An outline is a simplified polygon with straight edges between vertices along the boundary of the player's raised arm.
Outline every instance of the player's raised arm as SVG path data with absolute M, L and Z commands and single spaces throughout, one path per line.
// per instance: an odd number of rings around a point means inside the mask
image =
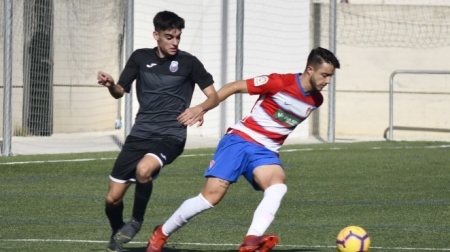
M 98 84 L 102 85 L 108 88 L 109 92 L 110 92 L 111 96 L 117 99 L 122 98 L 125 92 L 123 88 L 119 85 L 116 85 L 112 76 L 104 72 L 100 71 L 99 71 L 97 76 Z

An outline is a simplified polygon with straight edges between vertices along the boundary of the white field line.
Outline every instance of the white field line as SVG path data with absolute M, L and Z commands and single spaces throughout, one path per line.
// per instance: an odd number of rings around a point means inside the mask
M 82 240 L 60 239 L 0 239 L 0 242 L 56 242 L 79 243 L 103 243 L 105 244 L 109 241 L 93 240 Z M 410 250 L 421 251 L 450 251 L 450 248 L 423 248 L 401 247 L 376 247 L 374 246 L 370 249 L 389 250 L 404 250 L 408 251 Z M 207 246 L 232 246 L 236 247 L 241 244 L 221 243 L 188 243 L 178 242 L 170 243 L 167 244 L 178 245 L 184 245 Z M 280 244 L 276 246 L 278 247 L 301 248 L 333 248 L 336 246 L 316 245 L 286 245 Z M 130 244 L 147 244 L 147 242 L 130 242 Z
M 51 163 L 70 162 L 83 162 L 90 161 L 103 160 L 107 160 L 116 159 L 114 158 L 88 158 L 84 159 L 79 159 L 61 160 L 49 160 L 31 161 L 26 161 L 12 162 L 8 162 L 0 163 L 0 165 L 8 165 L 23 164 L 27 164 L 46 163 Z
M 0 239 L 0 242 L 56 242 L 79 243 L 107 243 L 107 241 L 91 240 L 81 240 L 59 239 Z M 87 159 L 57 160 L 39 161 L 8 162 L 0 163 L 0 165 L 28 164 L 37 163 L 46 163 L 69 162 L 80 162 L 100 160 L 110 160 L 116 158 L 89 158 Z M 441 251 L 450 251 L 450 248 L 421 248 L 399 247 L 371 247 L 372 249 L 389 250 L 402 250 Z M 398 149 L 405 148 L 403 149 L 420 148 L 449 148 L 450 145 L 439 145 L 435 146 L 415 147 L 410 146 L 406 146 L 387 148 L 376 147 L 372 147 L 372 149 Z M 206 243 L 171 243 L 174 244 L 185 245 L 208 246 L 239 246 L 239 244 L 228 244 Z M 281 244 L 276 246 L 279 247 L 304 248 L 333 248 L 336 246 L 304 245 L 283 245 Z M 280 151 L 282 152 L 312 151 L 315 150 L 326 150 L 325 148 L 321 148 L 317 149 L 315 148 L 305 148 L 303 149 L 288 149 Z M 213 154 L 192 154 L 188 155 L 183 155 L 179 157 L 211 156 Z M 132 244 L 145 244 L 148 242 L 129 242 Z M 340 150 L 343 148 L 328 148 L 327 150 Z
M 82 159 L 58 160 L 50 160 L 28 161 L 6 162 L 0 162 L 0 165 L 9 165 L 24 164 L 47 163 L 73 162 L 81 162 L 101 160 L 110 160 L 116 158 L 86 158 Z M 380 147 L 371 147 L 370 149 L 378 150 L 381 149 L 416 149 L 421 148 L 425 149 L 444 148 L 450 148 L 450 145 L 436 145 L 432 146 L 404 146 L 384 148 Z M 279 152 L 291 152 L 308 151 L 319 150 L 317 151 L 324 150 L 343 150 L 346 148 L 331 147 L 333 148 L 311 148 L 289 149 L 282 150 Z M 179 157 L 191 157 L 208 156 L 212 156 L 214 153 L 202 153 L 198 154 L 194 154 L 182 155 Z

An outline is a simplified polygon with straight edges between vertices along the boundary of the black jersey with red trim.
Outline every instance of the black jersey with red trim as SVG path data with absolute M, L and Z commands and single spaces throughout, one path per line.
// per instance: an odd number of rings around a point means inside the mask
M 130 135 L 146 139 L 166 137 L 173 137 L 181 141 L 185 141 L 187 133 L 186 127 L 178 122 L 177 118 L 185 109 L 190 107 L 190 105 L 196 83 L 202 90 L 214 83 L 212 75 L 208 72 L 200 61 L 194 56 L 184 51 L 180 51 L 175 55 L 171 57 L 161 58 L 157 55 L 157 48 L 146 48 L 134 51 L 128 60 L 119 78 L 118 84 L 122 86 L 126 92 L 129 92 L 133 81 L 136 80 L 135 90 L 139 104 L 139 109 L 136 115 L 135 122 L 131 130 Z

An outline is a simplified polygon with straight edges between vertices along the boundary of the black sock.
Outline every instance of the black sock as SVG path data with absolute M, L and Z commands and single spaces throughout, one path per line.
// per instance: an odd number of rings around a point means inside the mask
M 151 180 L 150 182 L 146 183 L 142 183 L 136 182 L 134 201 L 133 212 L 133 218 L 138 221 L 142 221 L 144 220 L 144 216 L 146 209 L 148 203 L 152 192 L 153 184 Z
M 115 233 L 122 227 L 124 223 L 123 218 L 123 213 L 124 205 L 122 200 L 117 206 L 113 205 L 105 204 L 105 212 L 109 220 L 109 222 L 114 234 Z

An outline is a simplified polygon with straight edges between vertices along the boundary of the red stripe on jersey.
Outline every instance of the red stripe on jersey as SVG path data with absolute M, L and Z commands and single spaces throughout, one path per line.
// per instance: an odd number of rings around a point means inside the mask
M 300 74 L 271 74 L 267 76 L 261 76 L 246 80 L 248 93 L 254 95 L 260 95 L 249 115 L 239 123 L 232 128 L 242 132 L 240 135 L 247 139 L 253 137 L 258 139 L 259 143 L 277 152 L 287 137 L 295 128 L 300 123 L 309 115 L 310 111 L 319 107 L 323 101 L 322 93 L 318 92 L 305 93 L 300 81 Z
M 228 130 L 228 133 L 235 134 L 240 136 L 244 139 L 250 142 L 252 142 L 259 145 L 264 146 L 264 145 L 258 142 L 243 132 L 239 130 L 233 129 L 231 128 L 229 132 Z
M 267 137 L 276 142 L 280 143 L 280 144 L 284 142 L 284 140 L 288 137 L 285 135 L 274 132 L 269 131 L 260 126 L 253 118 L 253 117 L 249 116 L 251 117 L 247 117 L 245 121 L 243 122 L 247 128 L 251 129 L 253 131 L 263 135 Z

